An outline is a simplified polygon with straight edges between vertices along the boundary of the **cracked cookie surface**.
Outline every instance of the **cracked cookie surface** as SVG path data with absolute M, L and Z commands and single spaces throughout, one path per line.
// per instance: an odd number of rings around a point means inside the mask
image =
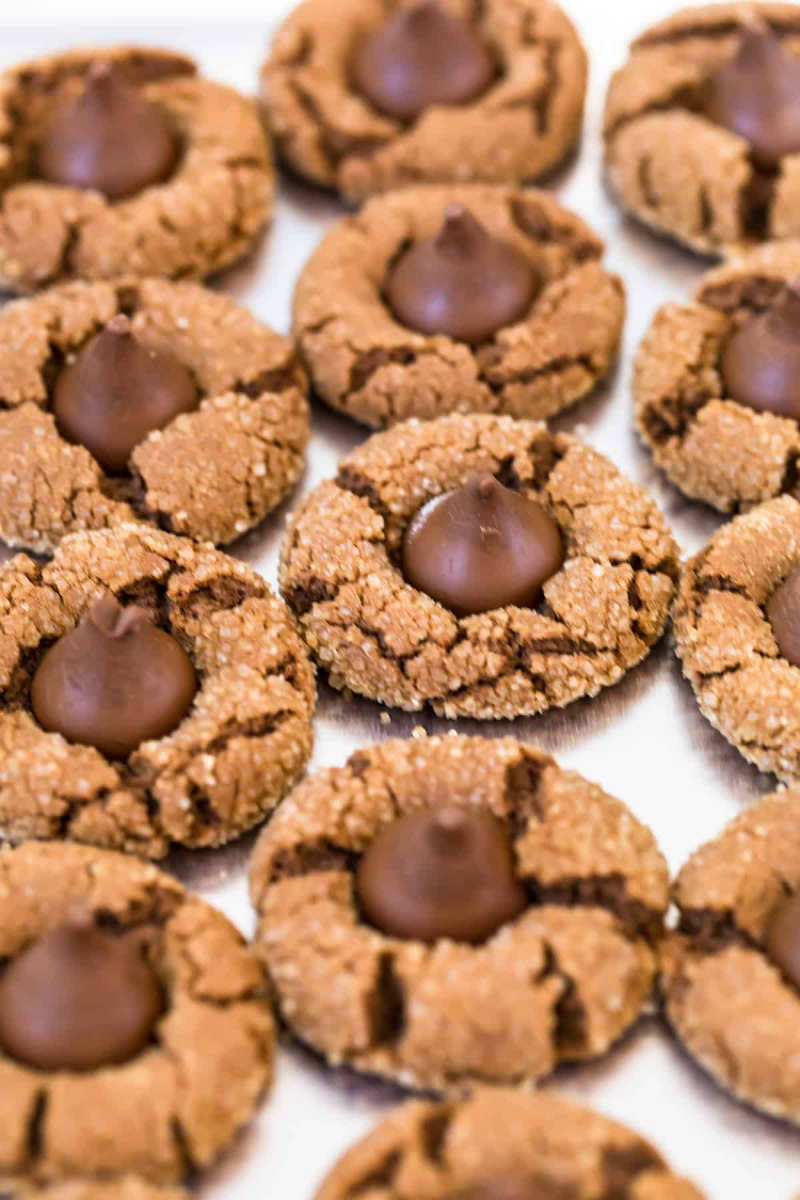
M 112 282 L 66 284 L 5 306 L 0 316 L 0 536 L 9 544 L 51 553 L 66 534 L 138 519 L 152 522 L 180 534 L 220 544 L 233 541 L 264 518 L 283 499 L 300 474 L 310 433 L 304 376 L 289 341 L 275 333 L 230 298 L 193 283 L 128 277 Z M 127 476 L 109 477 L 85 447 L 65 441 L 51 411 L 52 388 L 61 367 L 119 312 L 130 316 L 135 337 L 148 349 L 173 354 L 188 368 L 202 399 L 199 407 L 151 434 L 133 450 Z
M 584 222 L 545 193 L 468 185 L 404 189 L 372 200 L 358 214 L 340 221 L 325 237 L 300 276 L 293 305 L 293 332 L 317 394 L 334 408 L 371 426 L 386 426 L 413 416 L 426 420 L 452 412 L 494 412 L 544 419 L 578 400 L 606 376 L 616 356 L 626 312 L 623 282 L 602 267 L 603 243 Z M 476 348 L 443 335 L 427 336 L 405 327 L 393 314 L 382 293 L 387 272 L 404 248 L 438 232 L 447 204 L 458 203 L 474 215 L 493 236 L 511 244 L 531 263 L 542 284 L 526 315 Z
M 800 561 L 800 504 L 789 496 L 767 502 L 723 527 L 686 566 L 673 616 L 677 650 L 700 707 L 711 724 L 751 762 L 787 782 L 800 779 L 800 670 L 781 655 L 765 608 L 772 594 Z
M 14 1200 L 190 1200 L 190 1193 L 181 1188 L 161 1187 L 153 1185 L 133 1176 L 128 1177 L 109 1179 L 103 1182 L 93 1182 L 82 1179 L 59 1183 L 52 1186 L 24 1188 L 14 1194 Z
M 596 693 L 617 681 L 646 655 L 664 631 L 678 573 L 678 550 L 659 511 L 644 490 L 626 478 L 606 459 L 571 436 L 549 431 L 543 424 L 487 415 L 456 416 L 425 422 L 410 421 L 372 437 L 341 461 L 336 479 L 320 485 L 297 510 L 282 547 L 281 588 L 290 608 L 298 615 L 305 638 L 333 685 L 412 712 L 428 704 L 445 717 L 507 718 L 541 712 Z M 419 508 L 431 499 L 461 485 L 483 471 L 541 503 L 560 528 L 566 558 L 563 567 L 543 585 L 544 601 L 535 608 L 507 607 L 462 619 L 406 582 L 398 564 L 405 529 Z
M 0 956 L 5 961 L 63 922 L 65 913 L 80 906 L 107 929 L 121 933 L 134 929 L 146 936 L 148 959 L 164 990 L 167 1004 L 151 1045 L 126 1064 L 82 1074 L 35 1071 L 16 1062 L 0 1050 L 0 1087 L 4 1117 L 0 1134 L 0 1177 L 3 1183 L 56 1181 L 77 1175 L 102 1178 L 129 1173 L 158 1184 L 178 1182 L 195 1170 L 210 1166 L 248 1120 L 272 1077 L 275 1031 L 259 963 L 234 927 L 219 912 L 187 893 L 177 881 L 148 864 L 117 854 L 81 846 L 30 844 L 0 853 Z M 130 1200 L 149 1200 L 150 1192 L 130 1185 Z
M 656 1149 L 628 1128 L 552 1094 L 532 1094 L 481 1087 L 467 1098 L 441 1102 L 412 1101 L 395 1110 L 338 1162 L 317 1192 L 315 1200 L 353 1200 L 364 1193 L 377 1200 L 449 1200 L 498 1179 L 525 1180 L 532 1196 L 548 1200 L 609 1200 L 624 1196 L 637 1200 L 704 1200 L 694 1185 L 672 1173 Z
M 202 278 L 237 260 L 249 249 L 270 219 L 275 178 L 266 139 L 254 103 L 229 88 L 197 76 L 195 62 L 184 56 L 142 48 L 106 48 L 71 51 L 21 64 L 0 76 L 0 285 L 13 291 L 28 292 L 71 278 L 102 279 L 124 275 Z M 53 108 L 79 94 L 93 62 L 112 63 L 124 79 L 140 87 L 145 98 L 164 109 L 180 135 L 182 155 L 170 179 L 113 204 L 97 191 L 49 184 L 32 175 L 33 152 Z
M 800 275 L 800 240 L 766 245 L 705 275 L 690 304 L 664 306 L 655 316 L 636 356 L 633 391 L 636 426 L 658 466 L 683 493 L 726 512 L 743 510 L 782 493 L 797 494 L 798 461 L 800 457 L 800 427 L 795 419 L 751 408 L 728 394 L 720 369 L 720 358 L 727 338 L 750 317 L 765 312 L 782 299 L 787 285 Z
M 681 917 L 677 933 L 668 936 L 663 955 L 663 988 L 668 1018 L 687 1050 L 721 1085 L 739 1099 L 777 1116 L 800 1124 L 800 992 L 786 980 L 764 951 L 769 922 L 776 905 L 789 891 L 800 892 L 800 791 L 794 789 L 765 797 L 733 821 L 717 838 L 698 850 L 679 873 L 674 890 Z
M 300 776 L 311 752 L 315 688 L 313 671 L 297 627 L 281 601 L 248 566 L 215 550 L 144 526 L 125 524 L 113 530 L 73 535 L 63 540 L 53 560 L 43 567 L 20 555 L 0 571 L 0 830 L 7 841 L 64 838 L 157 858 L 174 844 L 197 847 L 221 845 L 263 820 Z M 30 683 L 47 648 L 76 625 L 93 599 L 104 593 L 153 611 L 157 625 L 171 632 L 192 660 L 201 684 L 190 711 L 172 735 L 141 744 L 124 763 L 111 763 L 92 747 L 68 743 L 60 735 L 45 732 L 31 715 Z
M 390 741 L 353 754 L 345 767 L 326 770 L 303 783 L 282 806 L 257 844 L 251 867 L 251 894 L 260 919 L 256 947 L 268 970 L 282 1017 L 296 1036 L 333 1062 L 397 1080 L 407 1086 L 442 1089 L 468 1081 L 517 1082 L 542 1078 L 562 1061 L 588 1059 L 603 1054 L 637 1017 L 649 995 L 654 973 L 653 944 L 660 935 L 668 888 L 667 868 L 652 835 L 623 804 L 576 774 L 561 770 L 550 757 L 512 739 L 446 737 Z M 428 945 L 383 934 L 364 921 L 355 897 L 354 874 L 360 858 L 382 828 L 402 814 L 444 802 L 484 806 L 503 822 L 512 841 L 516 875 L 529 893 L 528 908 L 481 945 L 474 946 L 443 939 Z
M 397 7 L 397 0 L 342 0 L 333 7 L 324 0 L 304 0 L 277 33 L 262 73 L 261 98 L 278 152 L 295 171 L 314 182 L 339 191 L 348 201 L 359 202 L 369 195 L 414 183 L 468 182 L 519 183 L 532 181 L 560 163 L 574 146 L 580 134 L 587 75 L 587 57 L 571 22 L 555 3 L 542 0 L 444 0 L 451 11 L 472 22 L 498 63 L 498 77 L 484 94 L 463 107 L 433 105 L 410 125 L 380 115 L 351 85 L 350 64 L 354 46 Z
M 748 17 L 760 16 L 781 39 L 784 48 L 800 57 L 800 5 L 773 3 L 742 4 L 716 4 L 686 8 L 647 30 L 634 41 L 626 64 L 613 76 L 607 97 L 604 124 L 606 166 L 611 185 L 624 207 L 642 222 L 705 255 L 723 255 L 764 240 L 800 237 L 800 155 L 785 156 L 777 172 L 761 171 L 753 164 L 747 140 L 713 122 L 702 113 L 702 92 L 713 71 L 734 54 Z

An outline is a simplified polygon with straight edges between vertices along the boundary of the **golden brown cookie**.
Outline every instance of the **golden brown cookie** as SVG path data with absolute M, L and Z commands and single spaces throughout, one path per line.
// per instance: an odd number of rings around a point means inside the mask
M 576 144 L 581 128 L 587 73 L 587 57 L 571 21 L 552 0 L 487 0 L 478 7 L 469 0 L 445 0 L 448 10 L 471 22 L 496 60 L 498 74 L 486 92 L 461 107 L 433 105 L 411 124 L 385 117 L 354 88 L 349 68 L 354 47 L 399 7 L 397 0 L 342 0 L 333 7 L 324 0 L 304 0 L 278 31 L 262 73 L 261 100 L 280 155 L 294 171 L 314 182 L 339 191 L 348 201 L 359 202 L 370 195 L 413 183 L 478 182 L 503 184 L 531 182 L 561 162 Z
M 190 1200 L 190 1193 L 180 1188 L 165 1188 L 145 1182 L 134 1176 L 109 1179 L 104 1182 L 92 1182 L 81 1179 L 55 1184 L 51 1186 L 24 1188 L 14 1194 L 15 1200 Z
M 7 840 L 67 838 L 157 858 L 174 843 L 192 847 L 220 845 L 260 822 L 298 779 L 311 752 L 315 691 L 313 672 L 294 621 L 263 580 L 246 565 L 215 550 L 148 527 L 127 524 L 111 530 L 66 537 L 52 561 L 43 568 L 25 556 L 18 556 L 0 571 L 0 831 Z M 141 744 L 124 763 L 107 761 L 95 748 L 68 743 L 58 734 L 45 732 L 31 715 L 31 681 L 47 648 L 76 625 L 94 598 L 107 593 L 153 611 L 157 625 L 171 633 L 190 656 L 200 683 L 190 711 L 172 735 Z
M 678 655 L 704 715 L 748 760 L 788 782 L 800 778 L 800 669 L 781 655 L 766 607 L 778 587 L 800 563 L 800 503 L 787 495 L 768 502 L 722 527 L 707 546 L 687 564 L 673 616 Z
M 125 1063 L 81 1073 L 31 1070 L 0 1048 L 0 1079 L 4 1116 L 0 1138 L 0 1178 L 5 1182 L 53 1183 L 79 1174 L 89 1181 L 129 1173 L 157 1184 L 174 1183 L 214 1162 L 251 1116 L 272 1075 L 275 1033 L 261 968 L 237 931 L 219 912 L 187 893 L 175 879 L 133 858 L 85 847 L 33 843 L 0 853 L 0 952 L 5 963 L 63 923 L 67 914 L 78 907 L 100 930 L 140 940 L 148 963 L 161 984 L 164 1006 L 152 1043 Z M 152 1195 L 133 1181 L 114 1196 L 140 1200 Z M 63 1197 L 98 1195 L 66 1190 Z
M 628 1195 L 636 1200 L 702 1200 L 702 1194 L 691 1183 L 673 1174 L 656 1149 L 628 1128 L 550 1093 L 534 1094 L 483 1087 L 465 1098 L 442 1101 L 410 1101 L 390 1114 L 377 1128 L 343 1156 L 317 1191 L 316 1200 L 347 1200 L 368 1190 L 371 1200 L 448 1200 L 455 1196 L 506 1196 L 505 1190 L 493 1191 L 503 1183 L 509 1188 L 508 1195 L 540 1197 L 544 1200 L 607 1200 Z
M 188 536 L 218 544 L 229 543 L 254 526 L 282 500 L 300 474 L 310 433 L 304 376 L 288 340 L 273 332 L 230 298 L 192 283 L 124 278 L 115 282 L 71 283 L 6 306 L 0 314 L 0 535 L 7 543 L 51 553 L 65 534 L 140 519 Z M 55 382 L 62 370 L 104 325 L 121 313 L 130 316 L 134 336 L 146 348 L 175 356 L 189 371 L 201 398 L 196 409 L 182 414 L 135 446 L 125 475 L 108 476 L 86 448 L 67 441 L 51 412 Z
M 636 425 L 657 464 L 683 493 L 726 512 L 743 510 L 782 493 L 795 491 L 800 445 L 798 420 L 753 408 L 731 395 L 721 371 L 721 358 L 727 339 L 755 315 L 766 313 L 784 300 L 788 284 L 800 275 L 800 240 L 763 246 L 705 275 L 691 303 L 666 306 L 657 312 L 636 356 L 633 390 Z
M 668 1019 L 691 1056 L 734 1096 L 774 1115 L 800 1123 L 800 991 L 783 974 L 769 952 L 770 927 L 788 892 L 800 893 L 800 792 L 792 790 L 768 796 L 735 819 L 719 836 L 696 852 L 678 875 L 674 894 L 681 913 L 678 932 L 668 938 L 664 948 L 663 987 Z
M 608 373 L 618 350 L 625 313 L 625 293 L 621 280 L 602 267 L 603 243 L 582 221 L 545 193 L 475 186 L 407 188 L 370 201 L 358 215 L 344 219 L 327 234 L 303 271 L 295 294 L 292 329 L 318 395 L 331 406 L 368 425 L 383 427 L 411 417 L 427 419 L 453 412 L 496 412 L 541 419 L 560 411 L 590 391 Z M 407 328 L 393 313 L 383 292 L 387 272 L 405 246 L 438 233 L 448 204 L 461 205 L 480 221 L 491 235 L 515 246 L 534 269 L 539 287 L 525 316 L 476 347 L 443 335 L 424 335 Z
M 710 119 L 703 111 L 704 89 L 716 69 L 737 52 L 744 26 L 756 16 L 768 24 L 789 52 L 800 56 L 800 5 L 778 3 L 727 3 L 685 8 L 644 32 L 633 43 L 627 63 L 613 76 L 607 98 L 604 125 L 607 171 L 613 188 L 624 207 L 638 219 L 702 254 L 722 255 L 769 238 L 780 239 L 800 236 L 800 156 L 785 156 L 776 172 L 755 166 L 747 140 Z
M 389 741 L 353 754 L 345 767 L 326 770 L 302 784 L 284 803 L 257 844 L 251 868 L 251 893 L 260 917 L 256 945 L 271 978 L 280 1012 L 295 1035 L 330 1060 L 420 1087 L 445 1088 L 470 1080 L 515 1082 L 545 1077 L 560 1061 L 589 1059 L 605 1053 L 637 1017 L 649 995 L 654 971 L 653 942 L 658 938 L 667 902 L 667 868 L 651 833 L 620 803 L 574 773 L 561 770 L 550 757 L 510 739 L 448 737 Z M 496 815 L 512 844 L 514 872 L 528 898 L 521 913 L 477 946 L 443 938 L 430 943 L 386 934 L 367 922 L 355 894 L 359 860 L 383 829 L 400 815 L 441 803 L 477 806 Z
M 254 104 L 233 90 L 198 76 L 195 62 L 179 54 L 142 48 L 102 48 L 68 51 L 17 66 L 0 76 L 0 282 L 5 288 L 24 293 L 71 278 L 102 279 L 123 276 L 204 277 L 235 261 L 251 247 L 271 216 L 274 181 L 269 149 Z M 93 62 L 110 63 L 127 82 L 139 88 L 142 96 L 165 112 L 181 142 L 180 158 L 167 180 L 121 200 L 111 201 L 96 190 L 52 184 L 36 176 L 37 147 L 53 115 L 81 93 Z
M 486 415 L 456 416 L 425 422 L 410 421 L 372 437 L 340 462 L 337 478 L 318 486 L 296 512 L 282 548 L 281 591 L 298 618 L 308 643 L 333 685 L 412 712 L 428 704 L 446 717 L 506 718 L 541 712 L 596 693 L 617 681 L 647 654 L 664 630 L 678 572 L 678 550 L 660 513 L 643 489 L 621 475 L 607 459 L 567 434 L 552 433 L 542 424 Z M 465 483 L 485 471 L 521 494 L 539 501 L 559 527 L 565 555 L 564 566 L 544 584 L 544 601 L 531 608 L 509 606 L 462 618 L 407 583 L 398 563 L 404 535 L 417 510 L 428 501 Z

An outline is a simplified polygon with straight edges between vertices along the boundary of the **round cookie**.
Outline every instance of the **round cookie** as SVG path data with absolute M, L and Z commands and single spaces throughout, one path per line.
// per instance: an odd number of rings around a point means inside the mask
M 636 425 L 657 464 L 683 493 L 726 512 L 742 510 L 785 492 L 795 493 L 800 455 L 800 406 L 796 416 L 758 409 L 735 396 L 734 374 L 726 370 L 726 349 L 735 334 L 781 309 L 791 297 L 790 285 L 800 276 L 800 240 L 762 246 L 706 275 L 689 305 L 667 305 L 656 314 L 636 356 L 633 390 Z M 777 365 L 772 355 L 781 348 L 769 344 L 763 376 Z M 800 369 L 797 370 L 797 395 L 800 400 Z M 747 357 L 755 358 L 751 346 Z
M 626 311 L 623 282 L 602 267 L 603 242 L 579 219 L 546 193 L 470 185 L 405 189 L 371 200 L 361 212 L 334 225 L 310 259 L 299 280 L 293 305 L 293 332 L 317 394 L 332 407 L 371 426 L 386 426 L 410 417 L 429 419 L 452 412 L 495 412 L 544 419 L 580 399 L 607 375 L 617 353 Z M 516 321 L 476 346 L 443 334 L 422 334 L 408 327 L 395 314 L 386 295 L 386 278 L 406 248 L 438 234 L 449 207 L 454 203 L 473 215 L 490 235 L 513 247 L 532 268 L 536 284 L 532 302 Z M 467 290 L 478 299 L 486 283 L 486 273 L 476 272 L 484 282 Z
M 66 537 L 50 563 L 43 567 L 20 555 L 0 571 L 0 832 L 6 840 L 65 838 L 154 857 L 163 856 L 173 844 L 194 847 L 221 845 L 263 820 L 300 776 L 311 752 L 315 688 L 313 671 L 294 621 L 263 580 L 245 564 L 207 547 L 143 526 L 125 524 L 115 529 Z M 144 607 L 189 655 L 198 678 L 198 689 L 188 713 L 172 734 L 143 743 L 124 761 L 109 760 L 91 746 L 74 744 L 38 725 L 31 708 L 31 683 L 48 649 L 76 626 L 98 596 L 106 595 Z
M 587 73 L 586 54 L 570 21 L 552 0 L 485 0 L 476 14 L 469 0 L 443 0 L 448 13 L 468 22 L 495 60 L 496 74 L 486 90 L 463 105 L 432 104 L 412 123 L 384 116 L 355 86 L 351 68 L 353 52 L 399 8 L 410 7 L 406 0 L 342 0 L 333 8 L 323 0 L 304 0 L 278 31 L 262 73 L 261 98 L 279 154 L 294 171 L 315 183 L 338 190 L 351 203 L 406 184 L 459 182 L 524 183 L 539 177 L 562 161 L 576 144 L 581 128 Z
M 163 1010 L 147 1047 L 126 1063 L 83 1072 L 32 1070 L 0 1047 L 0 1080 L 5 1110 L 0 1146 L 0 1175 L 6 1183 L 53 1183 L 79 1175 L 88 1182 L 129 1174 L 159 1184 L 172 1184 L 213 1163 L 246 1123 L 272 1077 L 275 1034 L 261 969 L 241 936 L 222 914 L 186 892 L 177 881 L 147 864 L 126 856 L 87 847 L 32 843 L 0 853 L 0 956 L 14 964 L 27 948 L 61 926 L 66 914 L 78 908 L 105 937 L 133 943 L 162 988 Z M 153 1193 L 133 1180 L 113 1195 L 148 1200 Z M 65 1190 L 58 1199 L 97 1193 Z
M 282 546 L 281 588 L 290 608 L 297 614 L 308 643 L 333 685 L 412 712 L 428 704 L 445 717 L 507 718 L 540 712 L 595 693 L 614 683 L 645 656 L 664 631 L 678 573 L 678 550 L 657 508 L 641 487 L 624 478 L 608 460 L 567 434 L 551 433 L 543 424 L 475 414 L 408 423 L 372 437 L 341 461 L 336 479 L 320 485 L 297 510 Z M 566 561 L 544 585 L 544 601 L 533 607 L 505 607 L 462 618 L 406 582 L 399 561 L 406 531 L 420 507 L 484 472 L 541 505 L 559 530 Z
M 123 279 L 114 282 L 70 283 L 8 305 L 0 313 L 0 536 L 10 544 L 51 553 L 65 534 L 139 519 L 194 538 L 221 544 L 232 541 L 261 520 L 282 500 L 300 473 L 310 432 L 304 373 L 295 360 L 292 346 L 228 297 L 188 282 Z M 132 451 L 125 475 L 107 475 L 86 447 L 67 441 L 53 411 L 57 384 L 66 369 L 103 328 L 122 314 L 130 318 L 132 336 L 147 350 L 170 355 L 186 368 L 197 391 L 197 404 L 139 442 Z
M 472 1081 L 505 1083 L 535 1080 L 551 1073 L 558 1063 L 602 1056 L 636 1019 L 649 995 L 655 967 L 653 946 L 660 933 L 668 892 L 667 868 L 651 833 L 620 803 L 574 773 L 561 770 L 550 757 L 514 740 L 450 737 L 390 741 L 353 754 L 345 767 L 326 770 L 304 782 L 283 804 L 257 844 L 251 866 L 251 894 L 260 919 L 255 945 L 267 968 L 282 1017 L 295 1035 L 334 1063 L 394 1079 L 409 1087 L 442 1089 Z M 472 944 L 441 938 L 426 942 L 384 933 L 363 914 L 363 862 L 396 817 L 443 804 L 493 814 L 510 846 L 515 875 L 528 900 L 523 910 L 484 941 Z
M 673 616 L 678 655 L 704 715 L 750 762 L 788 782 L 800 779 L 800 669 L 781 653 L 774 624 L 779 620 L 772 603 L 774 595 L 800 564 L 800 504 L 790 496 L 769 501 L 721 528 L 702 552 L 687 563 Z
M 723 64 L 733 64 L 747 27 L 758 21 L 780 39 L 775 53 L 800 58 L 800 6 L 780 3 L 727 3 L 685 8 L 644 32 L 633 44 L 626 64 L 613 76 L 607 98 L 604 125 L 607 171 L 613 188 L 623 206 L 638 219 L 702 254 L 722 255 L 759 241 L 800 236 L 800 157 L 796 152 L 784 155 L 776 165 L 760 165 L 747 139 L 720 122 L 714 107 L 709 107 L 709 88 Z M 776 80 L 774 64 L 766 73 Z M 757 88 L 744 86 L 742 90 L 753 94 Z M 792 85 L 798 91 L 799 74 Z
M 698 850 L 678 874 L 674 896 L 680 911 L 678 931 L 668 937 L 663 954 L 663 989 L 667 1016 L 687 1051 L 720 1085 L 741 1100 L 778 1117 L 800 1124 L 800 974 L 793 981 L 783 973 L 770 947 L 770 931 L 789 894 L 800 895 L 800 792 L 794 789 L 763 798 L 728 825 L 718 837 Z
M 190 1193 L 180 1188 L 170 1188 L 153 1185 L 134 1176 L 128 1176 L 102 1182 L 92 1182 L 81 1179 L 42 1187 L 25 1188 L 15 1193 L 15 1200 L 111 1200 L 112 1195 L 114 1200 L 190 1200 Z
M 274 181 L 269 149 L 254 104 L 231 89 L 197 76 L 195 62 L 181 55 L 142 48 L 101 48 L 70 51 L 22 64 L 0 75 L 0 285 L 24 293 L 72 278 L 104 279 L 122 276 L 204 277 L 237 260 L 251 247 L 271 216 Z M 38 170 L 39 148 L 53 118 L 82 95 L 94 63 L 110 64 L 117 76 L 165 118 L 177 144 L 177 160 L 167 178 L 115 201 L 95 189 L 49 183 Z
M 316 1200 L 345 1200 L 366 1190 L 374 1200 L 400 1200 L 413 1195 L 421 1200 L 539 1200 L 609 1200 L 613 1197 L 635 1196 L 637 1200 L 702 1200 L 702 1194 L 691 1183 L 673 1174 L 656 1149 L 630 1129 L 552 1094 L 537 1094 L 481 1087 L 465 1098 L 440 1101 L 409 1101 L 394 1111 L 338 1161 L 316 1194 Z

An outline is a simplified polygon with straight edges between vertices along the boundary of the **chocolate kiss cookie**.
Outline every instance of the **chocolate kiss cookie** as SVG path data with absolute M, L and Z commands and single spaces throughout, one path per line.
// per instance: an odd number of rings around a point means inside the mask
M 492 236 L 469 211 L 458 204 L 452 203 L 446 207 L 444 224 L 436 236 L 424 239 L 403 254 L 390 270 L 385 286 L 387 300 L 397 319 L 410 328 L 426 334 L 443 334 L 475 346 L 488 339 L 499 329 L 521 320 L 529 309 L 537 288 L 537 276 L 528 261 L 515 246 Z
M 800 667 L 800 567 L 796 567 L 778 587 L 769 599 L 766 608 L 766 612 L 781 655 L 794 666 Z
M 315 1200 L 347 1200 L 373 1189 L 373 1179 L 388 1177 L 377 1193 L 384 1200 L 421 1196 L 428 1200 L 616 1200 L 704 1200 L 699 1189 L 673 1173 L 655 1148 L 632 1130 L 553 1094 L 479 1087 L 468 1094 L 437 1101 L 416 1099 L 396 1108 L 339 1160 L 316 1193 Z M 436 1169 L 431 1169 L 432 1130 L 435 1134 Z
M 39 145 L 37 159 L 39 174 L 49 182 L 75 187 L 95 189 L 113 200 L 125 198 L 167 178 L 173 170 L 179 151 L 179 141 L 164 111 L 143 99 L 135 87 L 130 86 L 109 63 L 97 63 L 90 69 L 84 91 L 78 99 L 55 114 Z
M 771 960 L 777 965 L 788 982 L 800 992 L 800 890 L 793 895 L 780 901 L 770 919 L 767 931 L 766 948 Z
M 501 823 L 488 812 L 451 805 L 406 815 L 384 829 L 368 849 L 360 865 L 357 878 L 358 895 L 366 915 L 380 930 L 394 936 L 431 942 L 444 938 L 480 944 L 527 907 L 526 892 L 516 879 L 510 842 Z
M 492 82 L 496 71 L 494 60 L 480 38 L 466 22 L 450 13 L 436 0 L 421 0 L 410 7 L 399 8 L 384 24 L 363 39 L 354 56 L 352 74 L 354 85 L 380 113 L 400 121 L 412 121 L 432 105 L 462 105 L 485 92 Z
M 174 637 L 153 625 L 151 614 L 135 606 L 124 608 L 110 595 L 95 601 L 80 624 L 47 651 L 30 685 L 33 711 L 43 730 L 60 733 L 70 742 L 97 747 L 108 759 L 123 760 L 147 740 L 163 738 L 177 727 L 189 711 L 199 684 L 191 661 Z
M 128 469 L 131 452 L 154 430 L 164 428 L 180 414 L 196 409 L 200 398 L 190 374 L 173 354 L 145 349 L 134 335 L 129 317 L 121 314 L 112 319 L 59 374 L 54 387 L 52 406 L 59 430 L 68 441 L 84 445 L 108 474 L 122 474 Z
M 52 932 L 39 939 L 9 963 L 0 978 L 0 1046 L 16 1060 L 41 1071 L 89 1071 L 126 1062 L 136 1056 L 148 1043 L 163 1009 L 163 990 L 151 967 L 145 961 L 142 947 L 133 937 L 122 938 L 99 930 L 87 914 L 77 914 Z
M 784 50 L 780 40 L 765 22 L 755 17 L 744 29 L 737 54 L 716 71 L 708 83 L 705 101 L 705 111 L 711 119 L 743 137 L 749 142 L 754 160 L 758 165 L 767 169 L 777 168 L 783 156 L 800 152 L 800 59 Z
M 403 570 L 408 581 L 459 616 L 483 612 L 512 605 L 532 606 L 540 595 L 543 584 L 559 570 L 565 557 L 559 527 L 538 503 L 501 485 L 493 476 L 482 474 L 458 489 L 429 501 L 411 521 L 403 541 Z
M 770 412 L 800 421 L 800 282 L 794 280 L 779 299 L 764 312 L 750 318 L 728 338 L 722 351 L 720 370 L 726 391 L 731 398 L 756 410 Z

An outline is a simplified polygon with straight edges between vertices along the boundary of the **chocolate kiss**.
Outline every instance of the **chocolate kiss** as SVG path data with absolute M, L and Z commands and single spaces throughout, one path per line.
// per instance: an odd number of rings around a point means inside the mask
M 178 140 L 161 110 L 148 102 L 108 64 L 100 63 L 91 67 L 83 93 L 54 116 L 41 141 L 38 150 L 38 172 L 43 179 L 51 183 L 97 190 L 113 200 L 123 199 L 165 179 L 173 170 L 178 154 Z
M 767 604 L 766 611 L 781 655 L 795 666 L 800 666 L 800 567 L 793 570 L 782 584 L 774 591 Z
M 189 710 L 198 686 L 193 664 L 173 636 L 155 627 L 146 611 L 136 606 L 124 608 L 112 597 L 106 596 L 94 602 L 80 624 L 48 650 L 33 678 L 31 696 L 33 712 L 42 729 L 62 734 L 68 741 L 96 747 L 107 759 L 124 760 L 144 741 L 163 737 L 175 729 Z
M 97 929 L 89 917 L 75 915 L 64 925 L 36 941 L 9 963 L 0 981 L 0 1044 L 11 1057 L 37 1070 L 83 1072 L 127 1062 L 146 1047 L 165 1005 L 160 983 L 143 956 L 140 942 L 134 937 L 116 937 Z
M 355 87 L 381 114 L 400 121 L 412 121 L 432 105 L 463 105 L 486 91 L 493 81 L 496 71 L 492 56 L 472 28 L 433 0 L 424 0 L 414 6 L 401 8 L 376 30 L 365 37 L 356 51 L 352 66 L 352 81 Z
M 792 283 L 770 309 L 747 320 L 725 343 L 720 360 L 720 369 L 727 394 L 733 399 L 754 409 L 800 420 L 800 291 L 797 283 Z
M 788 981 L 800 991 L 800 890 L 778 905 L 772 916 L 767 933 L 766 949 L 769 956 Z
M 705 112 L 712 120 L 738 134 L 749 142 L 753 159 L 757 165 L 768 170 L 776 168 L 784 156 L 800 152 L 800 60 L 785 50 L 780 40 L 765 22 L 756 19 L 744 27 L 737 53 L 717 70 L 708 83 L 705 100 Z
M 403 545 L 403 567 L 407 581 L 461 617 L 511 605 L 530 606 L 537 600 L 543 584 L 561 568 L 564 557 L 559 528 L 538 503 L 508 489 L 487 473 L 429 502 L 418 512 L 408 528 Z
M 472 345 L 487 341 L 498 329 L 514 324 L 525 315 L 537 291 L 538 279 L 531 265 L 513 245 L 491 236 L 470 212 L 455 203 L 446 208 L 444 225 L 437 235 L 422 240 L 401 255 L 388 274 L 384 288 L 388 304 L 399 321 L 410 328 L 426 334 L 442 334 Z
M 163 428 L 181 413 L 194 410 L 200 398 L 189 372 L 172 354 L 146 350 L 134 336 L 128 317 L 119 314 L 80 351 L 76 358 L 61 371 L 54 386 L 52 408 L 59 429 L 67 440 L 85 446 L 108 474 L 121 474 L 125 472 L 132 451 L 151 431 Z
M 380 832 L 361 860 L 357 877 L 358 894 L 366 916 L 376 927 L 389 935 L 428 942 L 444 938 L 472 943 L 484 941 L 505 923 L 517 917 L 527 905 L 526 893 L 516 878 L 511 847 L 503 826 L 491 813 L 479 808 L 450 805 L 409 814 L 391 823 Z

